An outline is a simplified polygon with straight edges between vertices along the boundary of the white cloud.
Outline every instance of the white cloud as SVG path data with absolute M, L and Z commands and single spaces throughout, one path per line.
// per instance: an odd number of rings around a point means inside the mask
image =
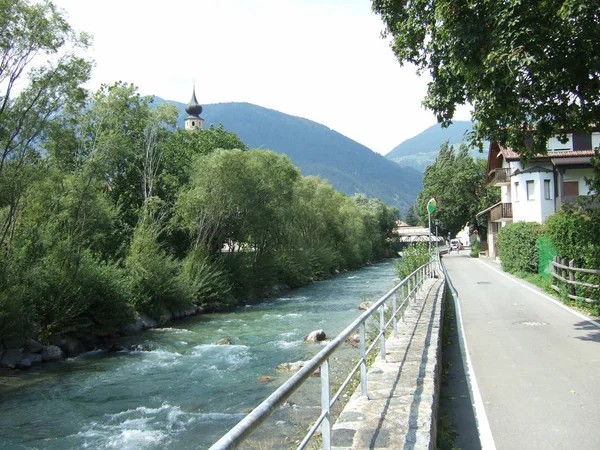
M 65 9 L 74 28 L 91 33 L 95 37 L 91 56 L 97 61 L 89 87 L 95 89 L 101 84 L 122 80 L 136 84 L 142 94 L 153 94 L 167 99 L 188 102 L 194 78 L 198 99 L 202 104 L 233 101 L 245 101 L 320 122 L 384 155 L 402 141 L 417 134 L 436 122 L 433 114 L 421 106 L 428 78 L 416 76 L 414 68 L 399 66 L 387 42 L 379 38 L 383 26 L 378 16 L 370 11 L 370 0 L 178 0 L 167 2 L 160 0 L 105 0 L 101 2 L 86 0 L 54 0 L 55 4 Z M 463 110 L 458 118 L 467 118 L 468 114 Z

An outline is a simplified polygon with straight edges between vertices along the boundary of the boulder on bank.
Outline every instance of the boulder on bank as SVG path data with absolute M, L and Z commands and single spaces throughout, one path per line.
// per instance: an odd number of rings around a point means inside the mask
M 64 354 L 62 349 L 56 345 L 49 345 L 43 347 L 42 352 L 42 359 L 44 362 L 57 361 L 63 359 Z
M 41 343 L 32 339 L 28 339 L 25 343 L 24 348 L 26 352 L 33 353 L 41 353 L 43 346 Z
M 327 338 L 326 333 L 322 330 L 314 330 L 316 331 L 312 331 L 309 335 L 305 337 L 304 341 L 310 343 L 315 343 L 323 341 Z
M 42 357 L 41 353 L 35 353 L 25 352 L 22 359 L 18 365 L 17 364 L 17 368 L 22 369 L 29 369 L 32 365 L 42 363 Z
M 2 358 L 0 360 L 0 368 L 4 368 L 13 369 L 17 367 L 21 362 L 23 358 L 23 350 L 19 348 L 20 349 L 11 349 L 7 350 L 2 354 Z
M 291 362 L 279 364 L 280 365 L 276 366 L 276 370 L 281 371 L 285 371 L 294 372 L 299 370 L 305 366 L 309 361 L 298 361 L 294 362 Z M 313 374 L 313 376 L 320 376 L 320 366 Z
M 357 334 L 350 336 L 346 339 L 346 342 L 350 344 L 354 347 L 360 343 L 360 336 Z
M 276 368 L 277 370 L 284 371 L 297 371 L 301 369 L 308 362 L 306 361 L 298 361 L 294 362 L 290 362 L 279 364 Z
M 67 357 L 74 357 L 79 355 L 85 352 L 85 348 L 83 344 L 79 340 L 75 338 L 70 336 L 62 337 L 56 339 L 54 343 L 64 352 Z

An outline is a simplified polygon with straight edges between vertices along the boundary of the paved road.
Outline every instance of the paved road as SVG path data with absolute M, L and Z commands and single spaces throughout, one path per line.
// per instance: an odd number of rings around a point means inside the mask
M 458 255 L 454 254 L 444 257 L 449 276 L 458 293 L 467 346 L 496 449 L 559 449 L 600 450 L 600 323 L 586 320 L 583 316 L 574 314 L 554 302 L 537 288 L 502 272 L 498 264 L 488 260 L 470 259 L 466 253 Z M 483 448 L 494 448 L 483 439 Z

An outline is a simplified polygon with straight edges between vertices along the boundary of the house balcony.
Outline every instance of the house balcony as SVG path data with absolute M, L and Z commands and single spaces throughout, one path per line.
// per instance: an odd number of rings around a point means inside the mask
M 498 168 L 491 171 L 488 176 L 489 184 L 493 186 L 506 186 L 510 185 L 511 172 L 511 168 Z
M 512 203 L 498 203 L 489 211 L 490 217 L 490 222 L 512 222 L 513 220 Z

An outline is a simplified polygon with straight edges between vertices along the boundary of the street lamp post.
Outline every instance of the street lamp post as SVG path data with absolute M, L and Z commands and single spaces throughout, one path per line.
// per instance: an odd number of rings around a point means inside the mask
M 438 242 L 438 232 L 439 220 L 437 219 L 435 219 L 436 233 L 436 250 L 437 248 L 439 243 Z
M 437 200 L 434 198 L 432 198 L 428 201 L 427 206 L 429 225 L 429 251 L 431 254 L 431 213 L 435 211 L 437 204 Z

